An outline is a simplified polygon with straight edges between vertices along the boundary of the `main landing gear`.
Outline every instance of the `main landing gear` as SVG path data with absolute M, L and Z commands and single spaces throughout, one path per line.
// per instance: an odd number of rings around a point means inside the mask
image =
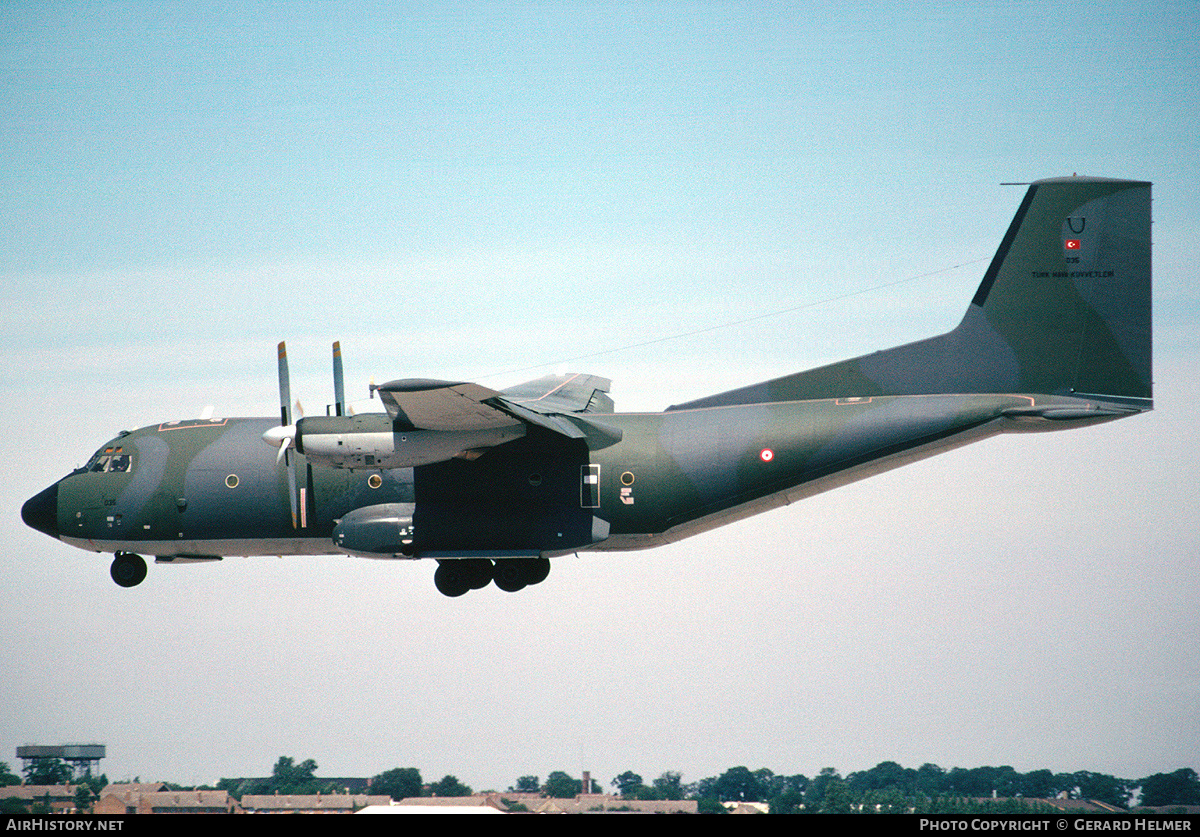
M 547 558 L 507 558 L 494 561 L 487 559 L 453 559 L 440 561 L 434 576 L 435 585 L 442 594 L 451 597 L 461 596 L 472 589 L 480 589 L 492 582 L 505 592 L 515 592 L 529 585 L 540 583 L 549 575 L 550 563 Z
M 110 570 L 111 577 L 118 585 L 126 588 L 133 587 L 139 584 L 147 577 L 147 565 L 144 559 L 137 554 L 124 552 L 116 552 Z

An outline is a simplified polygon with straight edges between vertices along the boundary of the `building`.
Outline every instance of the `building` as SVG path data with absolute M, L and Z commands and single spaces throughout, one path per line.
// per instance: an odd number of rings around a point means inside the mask
M 50 813 L 61 814 L 72 813 L 75 809 L 75 795 L 78 785 L 14 785 L 0 788 L 0 799 L 19 799 L 30 811 L 34 805 L 46 805 Z
M 207 790 L 177 791 L 162 790 L 149 792 L 127 791 L 117 793 L 103 792 L 93 807 L 93 813 L 101 815 L 194 813 L 228 814 L 243 813 L 242 806 L 225 791 Z
M 388 795 L 340 794 L 290 795 L 286 794 L 255 795 L 246 794 L 242 797 L 241 805 L 246 813 L 270 814 L 291 813 L 320 814 L 332 813 L 339 814 L 349 814 L 369 806 L 386 806 L 391 804 L 392 799 Z

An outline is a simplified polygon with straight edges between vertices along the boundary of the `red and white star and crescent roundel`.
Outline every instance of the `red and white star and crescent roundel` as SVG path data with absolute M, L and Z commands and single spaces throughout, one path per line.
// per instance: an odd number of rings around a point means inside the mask
M 760 453 L 760 459 L 764 462 L 771 462 L 774 457 L 774 452 L 769 448 L 764 448 Z

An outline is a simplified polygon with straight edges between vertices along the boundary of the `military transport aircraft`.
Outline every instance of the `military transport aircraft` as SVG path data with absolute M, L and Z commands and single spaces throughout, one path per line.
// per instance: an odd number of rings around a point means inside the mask
M 25 502 L 21 516 L 31 527 L 83 550 L 115 553 L 110 573 L 119 586 L 135 586 L 147 575 L 142 552 L 165 564 L 218 559 L 223 556 L 344 553 L 373 558 L 435 558 L 437 590 L 452 597 L 491 583 L 509 592 L 546 579 L 551 558 L 575 552 L 642 549 L 672 542 L 998 433 L 1051 430 L 1096 424 L 1152 409 L 1150 183 L 1074 176 L 1032 182 L 959 326 L 944 335 L 669 407 L 664 413 L 614 413 L 607 379 L 581 374 L 550 376 L 501 391 L 470 383 L 409 379 L 372 386 L 387 411 L 350 415 L 345 408 L 340 352 L 334 343 L 335 402 L 331 415 L 292 419 L 285 347 L 279 344 L 280 418 L 208 418 L 167 422 L 120 433 L 79 468 Z

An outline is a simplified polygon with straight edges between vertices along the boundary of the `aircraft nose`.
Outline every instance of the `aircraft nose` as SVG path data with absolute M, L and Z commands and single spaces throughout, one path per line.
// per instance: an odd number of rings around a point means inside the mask
M 57 482 L 35 495 L 24 503 L 21 514 L 23 521 L 29 526 L 52 537 L 59 538 L 59 531 L 57 523 L 58 499 L 58 484 Z

